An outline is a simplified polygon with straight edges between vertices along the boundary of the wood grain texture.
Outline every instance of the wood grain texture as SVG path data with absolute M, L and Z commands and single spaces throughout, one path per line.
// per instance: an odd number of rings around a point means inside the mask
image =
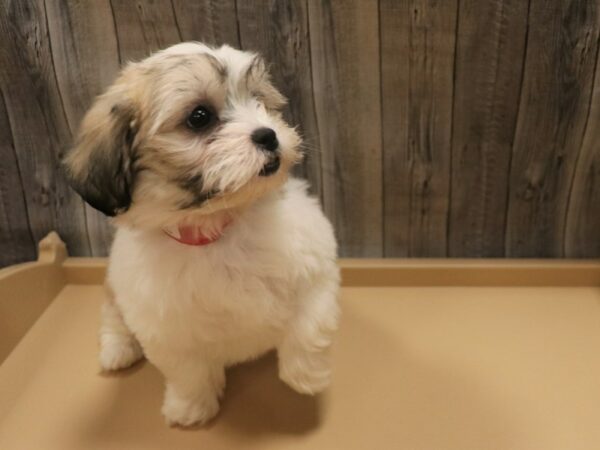
M 0 46 L 0 87 L 3 97 L 3 106 L 7 120 L 3 120 L 2 136 L 11 137 L 12 144 L 4 143 L 6 152 L 12 145 L 13 155 L 2 159 L 0 165 L 8 177 L 2 181 L 7 190 L 2 195 L 15 197 L 6 204 L 15 205 L 8 213 L 16 223 L 20 224 L 20 230 L 12 229 L 11 234 L 23 237 L 23 245 L 30 246 L 30 240 L 37 242 L 53 229 L 61 232 L 72 253 L 86 255 L 91 253 L 86 231 L 86 225 L 83 201 L 68 186 L 60 169 L 60 160 L 70 142 L 70 131 L 66 121 L 54 71 L 52 49 L 49 42 L 46 13 L 43 0 L 31 2 L 8 1 L 0 3 L 0 33 L 5 44 Z M 20 183 L 8 183 L 16 174 L 14 170 L 18 171 Z M 3 237 L 9 232 L 1 229 Z M 0 262 L 5 264 L 4 257 L 0 257 Z M 26 251 L 27 257 L 31 256 L 31 251 Z M 16 205 L 24 205 L 25 211 Z
M 120 59 L 122 63 L 130 61 L 138 61 L 161 49 L 175 44 L 181 41 L 173 6 L 170 1 L 146 0 L 110 0 L 115 27 Z
M 46 6 L 54 66 L 64 109 L 69 126 L 72 132 L 76 129 L 85 112 L 91 104 L 93 99 L 103 91 L 115 78 L 119 68 L 119 55 L 112 11 L 108 0 L 101 0 L 90 2 L 79 2 L 75 0 L 48 1 Z M 101 213 L 86 205 L 87 234 L 90 242 L 92 255 L 106 255 L 112 239 L 113 232 L 106 219 Z
M 30 259 L 35 259 L 36 251 L 35 243 L 30 229 L 20 170 L 15 150 L 8 116 L 3 96 L 0 91 L 0 228 L 0 249 L 2 249 L 2 262 L 6 264 L 14 264 L 20 262 L 23 258 Z
M 308 157 L 295 173 L 308 179 L 334 225 L 343 256 L 562 257 L 600 257 L 600 67 L 598 57 L 600 30 L 600 0 L 176 0 L 5 0 L 0 2 L 0 195 L 0 267 L 34 257 L 35 243 L 53 229 L 59 232 L 73 255 L 106 255 L 113 235 L 106 218 L 83 202 L 68 186 L 58 164 L 92 99 L 113 82 L 121 64 L 180 41 L 197 40 L 218 46 L 224 43 L 262 53 L 270 65 L 275 83 L 290 100 L 283 114 L 304 135 Z
M 198 0 L 194 1 L 184 0 L 172 0 L 173 10 L 175 15 L 181 38 L 184 41 L 194 40 L 217 46 L 224 44 L 228 44 L 235 47 L 239 47 L 239 41 L 238 24 L 236 12 L 236 0 Z
M 506 237 L 506 256 L 529 257 L 560 257 L 564 255 L 565 219 L 568 197 L 588 113 L 598 42 L 598 13 L 596 3 L 584 0 L 561 1 L 530 0 L 529 31 L 522 89 L 510 174 Z
M 306 178 L 310 181 L 312 192 L 320 197 L 321 190 L 321 164 L 318 127 L 316 119 L 311 72 L 310 47 L 307 7 L 305 0 L 262 0 L 250 2 L 239 1 L 237 11 L 239 19 L 240 40 L 242 49 L 259 52 L 269 64 L 274 83 L 289 100 L 283 112 L 285 119 L 295 126 L 299 126 L 304 140 L 305 157 L 302 163 L 295 168 L 295 175 Z
M 449 199 L 452 110 L 454 76 L 453 72 L 457 6 L 456 1 L 439 2 L 431 0 L 418 0 L 398 2 L 393 0 L 380 0 L 381 35 L 382 101 L 385 208 L 385 256 L 445 256 L 447 249 L 447 223 Z
M 378 2 L 373 0 L 365 1 L 356 0 L 342 2 L 308 1 L 309 21 L 311 44 L 311 55 L 315 104 L 319 130 L 321 151 L 323 204 L 326 213 L 332 221 L 342 245 L 340 251 L 341 255 L 370 256 L 381 256 L 383 248 L 382 217 L 382 179 L 381 118 L 378 18 Z
M 590 110 L 586 121 L 584 137 L 574 173 L 572 185 L 569 197 L 565 230 L 565 256 L 579 258 L 597 258 L 600 254 L 600 115 L 600 65 L 598 64 L 600 56 L 597 48 L 595 77 Z
M 448 252 L 450 256 L 500 257 L 504 255 L 504 237 L 511 151 L 514 137 L 523 69 L 528 12 L 528 1 L 518 0 L 498 0 L 483 2 L 476 0 L 461 0 L 458 21 L 452 152 L 452 178 Z

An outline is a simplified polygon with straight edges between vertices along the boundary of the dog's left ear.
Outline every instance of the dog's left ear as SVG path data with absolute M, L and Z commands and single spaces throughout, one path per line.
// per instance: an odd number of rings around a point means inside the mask
M 128 94 L 126 84 L 114 84 L 108 91 L 97 99 L 82 121 L 74 147 L 66 156 L 63 161 L 70 184 L 91 206 L 109 216 L 114 216 L 127 210 L 131 203 L 134 175 L 135 154 L 133 145 L 137 128 L 137 122 L 135 108 Z
M 273 84 L 267 65 L 262 57 L 258 55 L 255 55 L 247 70 L 246 80 L 250 90 L 255 92 L 264 102 L 267 107 L 277 110 L 283 107 L 287 103 L 286 99 Z

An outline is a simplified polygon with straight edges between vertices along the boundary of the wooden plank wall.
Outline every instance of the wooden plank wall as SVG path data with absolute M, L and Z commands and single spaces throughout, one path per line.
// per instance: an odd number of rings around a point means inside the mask
M 35 258 L 35 243 L 53 228 L 61 234 L 73 255 L 106 255 L 113 234 L 104 217 L 86 205 L 68 188 L 57 167 L 87 106 L 109 84 L 123 62 L 142 58 L 154 50 L 188 39 L 261 51 L 271 63 L 275 82 L 291 100 L 284 116 L 303 130 L 307 158 L 295 173 L 308 179 L 335 226 L 342 256 L 478 257 L 600 257 L 600 69 L 599 64 L 600 0 L 19 0 L 0 0 L 0 157 L 0 266 Z

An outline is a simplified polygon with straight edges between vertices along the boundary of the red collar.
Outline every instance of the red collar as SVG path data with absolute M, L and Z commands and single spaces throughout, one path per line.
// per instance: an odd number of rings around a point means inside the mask
M 162 231 L 170 238 L 182 244 L 193 246 L 204 246 L 218 241 L 222 236 L 225 229 L 230 223 L 228 220 L 219 231 L 217 231 L 209 236 L 204 234 L 199 226 L 191 226 L 181 225 L 177 227 L 178 233 L 165 229 Z

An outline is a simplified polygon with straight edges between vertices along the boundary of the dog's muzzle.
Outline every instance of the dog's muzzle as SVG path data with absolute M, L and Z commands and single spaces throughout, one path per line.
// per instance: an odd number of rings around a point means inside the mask
M 280 157 L 278 156 L 274 156 L 270 161 L 265 164 L 259 174 L 261 176 L 268 176 L 273 174 L 277 172 L 280 166 Z
M 262 127 L 257 129 L 252 133 L 251 138 L 252 140 L 259 149 L 265 152 L 269 156 L 269 160 L 263 167 L 259 175 L 262 176 L 268 176 L 274 174 L 279 168 L 281 163 L 280 158 L 277 154 L 279 144 L 276 133 L 272 128 Z

